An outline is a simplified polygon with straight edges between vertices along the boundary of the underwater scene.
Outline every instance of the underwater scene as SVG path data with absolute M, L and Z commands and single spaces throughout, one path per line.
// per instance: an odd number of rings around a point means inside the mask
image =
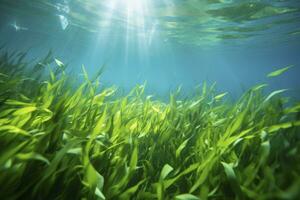
M 43 0 L 0 0 L 0 199 L 11 200 L 39 199 L 44 200 L 148 200 L 248 200 L 300 200 L 300 0 Z

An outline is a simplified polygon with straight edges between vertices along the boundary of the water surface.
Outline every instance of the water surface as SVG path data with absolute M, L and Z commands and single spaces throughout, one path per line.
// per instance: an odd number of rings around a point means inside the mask
M 259 83 L 268 82 L 274 89 L 291 88 L 293 94 L 297 96 L 299 92 L 300 81 L 298 77 L 300 73 L 300 2 L 296 0 L 251 1 L 217 0 L 167 0 L 161 1 L 151 0 L 50 0 L 46 1 L 38 0 L 0 0 L 0 27 L 1 43 L 5 44 L 10 50 L 29 51 L 29 57 L 36 58 L 45 55 L 51 48 L 57 58 L 69 64 L 70 73 L 80 74 L 80 68 L 83 63 L 90 74 L 94 73 L 104 62 L 107 66 L 102 78 L 103 84 L 114 85 L 127 90 L 138 84 L 146 82 L 149 92 L 163 95 L 181 84 L 185 91 L 192 91 L 194 87 L 206 81 L 210 83 L 217 82 L 218 89 L 228 91 L 234 94 L 238 94 L 247 88 Z M 290 64 L 296 65 L 292 69 L 279 78 L 268 80 L 265 75 L 271 71 Z

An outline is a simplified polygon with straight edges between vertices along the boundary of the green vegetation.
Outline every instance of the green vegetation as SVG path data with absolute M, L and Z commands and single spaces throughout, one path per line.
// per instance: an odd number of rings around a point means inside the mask
M 51 55 L 31 67 L 23 61 L 25 54 L 1 54 L 0 60 L 0 199 L 176 199 L 180 200 L 213 199 L 296 199 L 300 197 L 300 128 L 300 102 L 292 103 L 279 95 L 286 90 L 279 90 L 265 96 L 262 91 L 266 84 L 253 87 L 234 103 L 226 100 L 226 93 L 215 94 L 214 87 L 208 87 L 204 84 L 199 94 L 190 99 L 178 100 L 178 92 L 171 94 L 169 103 L 160 102 L 144 95 L 144 86 L 139 86 L 126 96 L 118 96 L 114 88 L 99 89 L 98 77 L 89 77 L 83 67 L 85 81 L 76 88 L 64 71 L 66 66 L 56 59 L 53 65 Z
M 275 77 L 280 75 L 288 70 L 292 67 L 293 67 L 293 65 L 289 65 L 289 66 L 283 68 L 270 73 L 266 76 L 271 77 Z

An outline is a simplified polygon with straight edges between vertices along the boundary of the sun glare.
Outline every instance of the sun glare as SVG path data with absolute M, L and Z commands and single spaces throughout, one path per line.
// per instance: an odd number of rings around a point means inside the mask
M 119 31 L 114 33 L 116 38 L 115 41 L 123 41 L 124 46 L 125 62 L 127 62 L 128 55 L 132 52 L 137 52 L 139 57 L 147 57 L 148 52 L 149 48 L 154 46 L 156 40 L 158 40 L 160 32 L 159 31 L 160 25 L 156 18 L 153 14 L 156 4 L 151 0 L 103 0 L 101 3 L 105 9 L 99 22 L 100 29 L 99 30 L 100 33 L 112 33 L 115 28 Z M 104 42 L 99 34 L 99 41 Z
M 146 4 L 147 1 L 145 0 L 110 0 L 105 3 L 107 8 L 111 11 L 125 15 L 130 15 L 143 16 Z
M 131 38 L 132 40 L 134 36 L 140 36 L 147 35 L 148 28 L 150 31 L 152 26 L 153 25 L 148 26 L 147 28 L 146 22 L 149 15 L 149 13 L 148 12 L 151 6 L 150 2 L 147 0 L 108 0 L 104 3 L 107 10 L 107 14 L 106 19 L 101 19 L 107 21 L 113 18 L 115 19 L 119 19 L 119 22 L 122 21 L 126 32 L 126 40 L 127 40 Z M 111 21 L 111 26 L 114 26 L 113 21 Z
M 147 1 L 135 0 L 123 0 L 124 7 L 126 8 L 128 14 L 139 15 L 139 16 L 144 15 L 144 5 L 145 7 L 144 3 Z

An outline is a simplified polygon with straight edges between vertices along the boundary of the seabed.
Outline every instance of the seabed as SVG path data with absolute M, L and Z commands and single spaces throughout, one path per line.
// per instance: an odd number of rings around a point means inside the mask
M 300 102 L 291 102 L 283 94 L 286 90 L 278 90 L 268 94 L 262 91 L 268 85 L 262 84 L 249 89 L 237 101 L 229 100 L 226 93 L 216 94 L 215 87 L 204 84 L 198 94 L 193 97 L 177 100 L 179 90 L 170 94 L 169 102 L 160 101 L 144 94 L 144 85 L 137 86 L 127 95 L 118 95 L 116 88 L 99 88 L 100 72 L 94 77 L 89 76 L 83 67 L 84 81 L 75 88 L 72 84 L 72 78 L 65 73 L 65 64 L 48 56 L 35 64 L 24 62 L 25 53 L 8 54 L 2 53 L 0 57 L 0 151 L 0 189 L 1 199 L 176 199 L 180 200 L 213 199 L 296 199 L 300 197 L 300 135 Z M 269 78 L 276 78 L 291 67 L 287 67 L 269 74 Z

